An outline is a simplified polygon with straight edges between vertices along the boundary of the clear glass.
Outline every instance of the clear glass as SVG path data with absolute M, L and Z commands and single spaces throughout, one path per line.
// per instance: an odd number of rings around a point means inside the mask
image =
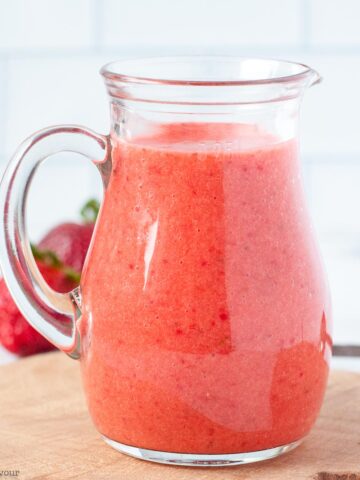
M 109 64 L 101 70 L 109 92 L 111 109 L 111 131 L 108 138 L 79 127 L 59 127 L 41 132 L 20 146 L 1 183 L 0 200 L 5 220 L 0 239 L 1 263 L 7 283 L 28 320 L 57 346 L 74 357 L 80 357 L 83 382 L 91 418 L 107 443 L 124 453 L 151 461 L 184 465 L 227 465 L 252 462 L 274 457 L 297 446 L 312 427 L 320 409 L 326 385 L 331 347 L 329 292 L 305 203 L 298 154 L 297 132 L 300 101 L 306 88 L 320 80 L 318 74 L 305 65 L 273 60 L 196 56 L 188 57 L 130 60 Z M 96 162 L 104 182 L 104 198 L 79 288 L 65 296 L 50 290 L 41 277 L 30 254 L 24 223 L 25 199 L 33 171 L 42 159 L 62 149 L 80 152 Z

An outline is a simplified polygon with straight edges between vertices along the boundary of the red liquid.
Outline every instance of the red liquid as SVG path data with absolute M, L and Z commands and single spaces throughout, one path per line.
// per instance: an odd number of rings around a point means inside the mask
M 302 438 L 313 425 L 322 402 L 328 371 L 327 358 L 330 344 L 327 322 L 327 290 L 304 204 L 295 142 L 274 143 L 274 139 L 260 135 L 255 129 L 223 124 L 215 125 L 177 124 L 162 128 L 158 135 L 132 143 L 117 142 L 113 151 L 113 168 L 93 246 L 82 280 L 84 312 L 80 327 L 82 335 L 82 371 L 89 409 L 97 428 L 107 437 L 125 444 L 162 451 L 192 453 L 236 453 L 270 448 Z M 226 144 L 226 140 L 238 138 L 238 145 Z M 221 139 L 221 147 L 213 143 Z

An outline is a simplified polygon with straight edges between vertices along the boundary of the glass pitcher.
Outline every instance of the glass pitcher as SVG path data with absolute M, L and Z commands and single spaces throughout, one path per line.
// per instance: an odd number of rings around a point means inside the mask
M 297 139 L 299 108 L 305 88 L 319 81 L 318 73 L 305 65 L 275 60 L 197 56 L 119 61 L 105 66 L 101 71 L 110 96 L 111 128 L 109 136 L 97 134 L 85 127 L 67 125 L 47 128 L 31 136 L 19 147 L 2 180 L 0 196 L 3 223 L 0 234 L 1 265 L 6 282 L 25 318 L 59 349 L 80 360 L 84 388 L 90 415 L 106 442 L 121 452 L 150 461 L 186 465 L 229 465 L 268 459 L 295 448 L 312 428 L 319 411 L 326 386 L 331 349 L 329 292 L 305 203 L 299 164 Z M 79 287 L 67 294 L 57 293 L 48 286 L 40 274 L 30 250 L 25 221 L 26 197 L 36 169 L 44 159 L 60 151 L 73 151 L 88 157 L 98 168 L 104 185 L 104 197 Z

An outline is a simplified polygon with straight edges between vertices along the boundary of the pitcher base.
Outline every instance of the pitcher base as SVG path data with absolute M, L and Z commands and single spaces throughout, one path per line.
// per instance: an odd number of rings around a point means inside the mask
M 300 440 L 284 445 L 269 449 L 244 453 L 220 454 L 194 454 L 188 453 L 184 454 L 158 451 L 139 448 L 123 444 L 103 436 L 103 438 L 107 444 L 122 453 L 136 458 L 153 462 L 172 465 L 199 467 L 208 467 L 231 466 L 256 462 L 262 461 L 277 457 L 292 450 L 298 446 L 303 441 Z

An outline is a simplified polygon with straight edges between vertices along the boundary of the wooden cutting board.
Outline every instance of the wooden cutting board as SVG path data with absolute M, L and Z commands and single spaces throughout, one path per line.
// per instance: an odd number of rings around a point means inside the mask
M 235 467 L 195 469 L 186 467 L 173 467 L 148 463 L 125 456 L 106 446 L 92 425 L 87 412 L 81 388 L 78 363 L 59 352 L 34 356 L 0 368 L 0 473 L 5 470 L 18 471 L 18 476 L 3 478 L 41 480 L 65 480 L 69 479 L 84 480 L 201 480 L 235 479 L 250 480 L 287 480 L 304 479 L 327 480 L 360 480 L 360 374 L 345 372 L 332 372 L 325 403 L 315 429 L 298 449 L 279 458 L 262 463 Z

